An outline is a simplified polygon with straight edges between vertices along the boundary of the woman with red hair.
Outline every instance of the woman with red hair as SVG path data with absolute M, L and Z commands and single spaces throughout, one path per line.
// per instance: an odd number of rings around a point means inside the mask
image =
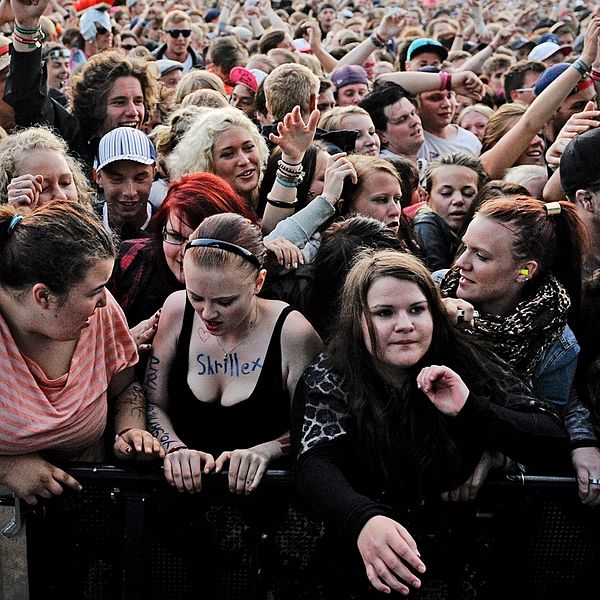
M 256 223 L 258 218 L 226 181 L 211 173 L 199 172 L 182 178 L 170 185 L 166 198 L 153 218 L 152 227 L 153 237 L 125 241 L 121 244 L 109 288 L 123 309 L 131 327 L 150 317 L 163 305 L 165 300 L 172 292 L 184 288 L 185 284 L 182 268 L 183 252 L 189 236 L 207 216 L 228 212 L 237 213 Z

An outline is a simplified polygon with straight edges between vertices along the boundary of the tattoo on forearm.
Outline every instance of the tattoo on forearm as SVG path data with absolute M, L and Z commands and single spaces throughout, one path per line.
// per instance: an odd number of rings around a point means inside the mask
M 146 388 L 151 390 L 156 391 L 157 389 L 158 367 L 161 361 L 155 355 L 151 355 L 148 363 L 145 382 Z
M 120 394 L 115 407 L 115 416 L 120 416 L 125 414 L 136 419 L 142 419 L 145 423 L 146 411 L 146 399 L 143 389 L 139 383 L 133 382 Z
M 208 355 L 201 353 L 197 355 L 197 362 L 199 366 L 197 373 L 199 376 L 223 374 L 232 378 L 237 378 L 261 370 L 263 366 L 262 357 L 258 357 L 250 362 L 239 362 L 237 351 L 232 354 L 228 354 L 222 362 Z
M 172 439 L 168 432 L 164 430 L 160 424 L 155 404 L 149 403 L 147 412 L 148 420 L 148 427 L 151 434 L 156 438 L 157 438 L 165 450 L 167 450 L 177 441 Z

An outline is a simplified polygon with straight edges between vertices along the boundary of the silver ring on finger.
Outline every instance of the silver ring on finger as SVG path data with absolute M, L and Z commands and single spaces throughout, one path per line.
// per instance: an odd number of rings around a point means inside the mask
M 589 478 L 588 480 L 589 484 L 594 485 L 600 485 L 600 479 L 596 478 Z

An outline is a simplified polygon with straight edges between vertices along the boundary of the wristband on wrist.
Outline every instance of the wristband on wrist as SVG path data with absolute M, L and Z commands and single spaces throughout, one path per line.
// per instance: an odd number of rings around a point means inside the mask
M 440 79 L 440 86 L 439 90 L 444 90 L 449 91 L 451 88 L 451 74 L 447 72 L 443 71 L 439 71 Z
M 592 70 L 589 76 L 592 81 L 596 82 L 600 82 L 600 72 Z
M 181 444 L 181 445 L 176 446 L 167 451 L 166 455 L 167 454 L 171 454 L 180 450 L 187 449 L 189 448 L 185 445 Z
M 369 37 L 370 42 L 377 48 L 383 48 L 386 44 L 380 40 L 376 33 L 372 33 Z
M 578 59 L 572 63 L 572 65 L 579 73 L 582 77 L 586 76 L 590 71 L 591 70 L 591 66 L 586 62 L 580 58 Z
M 286 202 L 272 199 L 268 197 L 267 198 L 267 203 L 277 208 L 287 209 L 294 208 L 298 201 L 297 199 L 291 202 Z
M 291 188 L 296 188 L 299 184 L 302 181 L 295 180 L 297 181 L 291 181 L 285 180 L 278 176 L 277 176 L 275 181 L 284 187 Z
M 14 30 L 18 33 L 24 36 L 34 36 L 40 32 L 41 31 L 41 27 L 39 24 L 35 29 L 31 29 L 25 28 L 21 26 L 15 21 L 14 24 Z

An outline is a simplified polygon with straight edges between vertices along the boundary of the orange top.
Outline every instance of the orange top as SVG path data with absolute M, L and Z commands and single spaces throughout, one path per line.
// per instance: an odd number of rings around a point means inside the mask
M 111 294 L 107 291 L 107 305 L 97 310 L 90 319 L 90 326 L 83 329 L 74 352 L 68 373 L 56 379 L 49 380 L 37 363 L 21 354 L 4 319 L 0 316 L 0 434 L 0 455 L 17 455 L 40 451 L 51 451 L 54 457 L 67 459 L 81 453 L 99 441 L 105 429 L 107 414 L 107 389 L 112 377 L 138 361 L 136 345 L 129 331 L 123 312 Z

